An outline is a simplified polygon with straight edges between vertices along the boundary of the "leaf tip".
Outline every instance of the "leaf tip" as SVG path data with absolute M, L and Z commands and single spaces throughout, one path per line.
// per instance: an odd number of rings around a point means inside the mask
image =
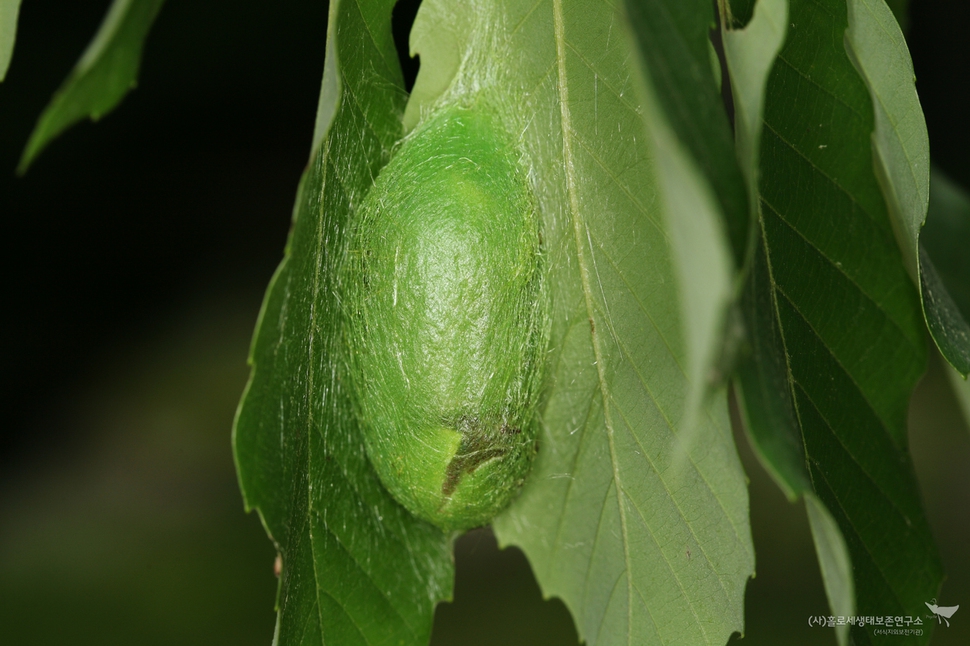
M 42 144 L 38 145 L 35 135 L 32 134 L 26 145 L 18 163 L 15 172 L 18 177 L 23 177 L 42 148 Z

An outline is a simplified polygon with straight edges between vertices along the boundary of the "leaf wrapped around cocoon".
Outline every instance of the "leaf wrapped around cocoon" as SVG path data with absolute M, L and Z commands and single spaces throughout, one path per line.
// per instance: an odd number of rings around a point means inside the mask
M 442 108 L 404 140 L 361 204 L 343 272 L 343 301 L 346 341 L 350 350 L 349 375 L 369 457 L 384 485 L 409 511 L 449 531 L 484 524 L 508 504 L 526 477 L 536 450 L 536 406 L 541 383 L 542 354 L 547 342 L 547 318 L 542 276 L 540 222 L 519 152 L 496 114 L 480 103 Z

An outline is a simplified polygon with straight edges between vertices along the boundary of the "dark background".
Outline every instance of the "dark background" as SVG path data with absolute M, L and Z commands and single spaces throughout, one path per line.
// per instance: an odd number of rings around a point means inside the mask
M 24 0 L 12 66 L 0 90 L 0 233 L 3 292 L 0 451 L 0 614 L 5 642 L 20 644 L 270 644 L 274 620 L 273 549 L 254 515 L 243 515 L 228 442 L 233 412 L 246 378 L 246 349 L 266 284 L 282 255 L 297 183 L 308 156 L 323 63 L 327 8 L 325 2 L 168 1 L 148 39 L 137 89 L 98 124 L 80 123 L 44 151 L 24 178 L 13 172 L 35 120 L 96 31 L 109 1 Z M 478 531 L 459 543 L 456 603 L 442 607 L 436 619 L 435 644 L 568 644 L 576 641 L 568 614 L 559 602 L 542 602 L 521 553 L 497 550 L 489 534 Z M 748 643 L 835 643 L 830 633 L 807 629 L 807 616 L 828 612 L 802 506 L 788 504 L 751 459 L 740 441 L 752 484 L 752 514 L 759 575 L 748 587 Z M 941 367 L 935 362 L 913 401 L 912 448 L 931 519 L 950 575 L 940 605 L 970 604 L 969 528 L 965 516 L 970 504 L 970 438 L 948 393 Z M 965 0 L 913 0 L 909 37 L 935 162 L 964 186 L 970 186 L 970 49 L 965 42 L 970 6 Z M 939 644 L 968 642 L 970 619 L 957 614 L 952 628 L 938 630 Z M 411 2 L 396 12 L 401 44 L 417 3 Z

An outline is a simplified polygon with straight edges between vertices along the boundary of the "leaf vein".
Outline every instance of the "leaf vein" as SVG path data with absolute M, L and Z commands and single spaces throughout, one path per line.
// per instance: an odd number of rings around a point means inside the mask
M 842 437 L 836 432 L 831 422 L 822 412 L 812 397 L 803 385 L 796 380 L 793 380 L 796 386 L 824 422 L 827 428 L 843 450 L 857 466 L 862 473 L 876 488 L 904 520 L 908 523 L 908 517 L 903 510 L 899 508 L 894 499 L 871 474 L 857 457 L 844 442 Z M 812 458 L 810 452 L 808 457 Z
M 319 601 L 314 599 L 314 606 L 316 606 L 316 612 L 310 611 L 312 612 L 307 613 L 306 619 L 303 624 L 299 643 L 304 643 L 308 628 L 309 625 L 315 614 L 317 617 L 318 624 L 320 628 L 321 638 L 325 643 L 323 638 L 322 619 Z
M 656 635 L 660 640 L 660 628 L 651 610 L 643 593 L 638 586 L 634 583 L 633 588 L 650 618 L 654 626 Z
M 812 324 L 788 294 L 782 289 L 780 285 L 775 284 L 774 288 L 789 304 L 827 351 L 838 366 L 858 391 L 885 432 L 891 437 L 889 430 L 890 426 L 875 410 L 873 406 L 853 374 L 849 372 L 843 363 L 841 357 L 837 356 L 819 334 Z M 794 375 L 789 367 L 789 378 L 794 381 Z
M 630 201 L 645 217 L 648 222 L 663 236 L 665 241 L 669 241 L 666 232 L 657 220 L 655 220 L 649 210 L 635 197 L 626 183 L 622 182 L 619 178 L 603 161 L 599 156 L 595 154 L 590 146 L 581 138 L 575 133 L 573 133 L 576 141 L 580 146 L 601 169 L 604 173 L 626 196 Z
M 847 103 L 843 99 L 826 88 L 813 79 L 806 73 L 791 62 L 784 56 L 783 50 L 776 58 L 782 62 L 801 77 L 824 94 L 830 97 L 835 101 L 857 116 L 860 120 L 865 121 L 865 117 L 855 109 L 855 107 Z
M 641 375 L 629 352 L 623 344 L 619 344 L 621 351 L 627 359 L 644 388 L 663 418 L 673 439 L 677 437 L 672 422 L 658 402 L 651 389 L 647 386 L 645 378 Z M 714 497 L 725 517 L 732 526 L 739 543 L 743 544 L 741 534 L 723 503 L 717 496 L 692 456 L 688 452 L 687 456 L 696 474 L 703 480 Z M 664 481 L 652 460 L 647 456 L 651 455 L 642 444 L 639 437 L 631 431 L 632 435 L 649 463 L 664 485 L 669 497 L 674 500 L 673 493 Z M 622 409 L 617 405 L 618 412 L 626 424 L 628 429 L 633 427 L 623 413 Z
M 715 569 L 713 561 L 709 558 L 703 545 L 689 520 L 677 501 L 676 497 L 661 473 L 656 464 L 650 457 L 650 453 L 643 445 L 639 437 L 630 430 L 631 435 L 639 448 L 642 456 L 647 462 L 662 484 L 669 499 L 676 509 L 681 519 L 698 546 L 713 571 Z M 692 456 L 688 453 L 688 458 L 695 472 L 705 484 L 716 501 L 722 513 L 734 530 L 738 544 L 743 544 L 740 533 L 723 503 L 715 493 L 694 461 Z M 628 429 L 632 428 L 628 419 L 618 407 L 618 412 Z M 717 577 L 726 597 L 730 597 L 720 577 Z M 669 421 L 664 417 L 671 432 L 672 438 L 676 439 Z
M 629 292 L 638 306 L 656 331 L 658 335 L 663 341 L 668 352 L 686 379 L 686 373 L 680 363 L 679 358 L 673 350 L 671 345 L 664 335 L 644 303 L 640 300 L 626 276 L 616 265 L 601 243 L 599 243 L 594 235 L 592 240 L 596 241 L 597 248 L 603 253 L 606 258 L 607 264 L 614 270 Z M 615 332 L 613 335 L 616 338 Z
M 340 609 L 349 620 L 357 632 L 361 637 L 364 643 L 368 643 L 366 636 L 358 623 L 348 611 L 345 605 L 332 594 L 326 591 L 321 589 L 320 592 L 327 597 L 329 597 Z M 321 621 L 321 638 L 323 639 L 324 631 L 323 633 L 322 619 Z M 321 607 L 318 602 L 318 607 Z
M 347 556 L 353 564 L 355 568 L 361 572 L 369 583 L 387 603 L 400 620 L 402 625 L 417 639 L 418 635 L 418 631 L 412 626 L 409 623 L 401 611 L 393 603 L 389 595 L 374 579 L 371 573 L 364 569 L 356 557 L 351 551 L 342 541 L 340 536 L 330 527 L 325 520 L 321 523 L 324 529 L 333 537 L 336 544 Z M 327 592 L 321 588 L 325 594 L 334 598 L 333 595 Z
M 565 45 L 576 55 L 578 59 L 592 71 L 597 78 L 617 99 L 626 109 L 634 114 L 638 114 L 637 106 L 632 103 L 625 97 L 624 93 L 617 89 L 607 80 L 608 76 L 600 72 L 594 63 L 585 57 L 571 42 L 567 41 Z
M 599 636 L 609 614 L 608 610 L 616 594 L 620 587 L 620 583 L 625 577 L 629 578 L 629 574 L 627 570 L 621 570 L 619 574 L 613 583 L 605 605 L 605 609 L 596 629 L 596 636 L 588 641 L 594 643 L 598 640 L 594 638 Z M 628 643 L 632 643 L 632 636 L 629 635 L 630 631 L 628 626 Z
M 511 29 L 510 34 L 513 35 L 517 33 L 524 25 L 540 5 L 544 4 L 547 0 L 537 0 L 532 6 L 523 16 L 515 26 Z
M 706 643 L 710 643 L 707 633 L 696 609 L 694 602 L 686 589 L 677 573 L 674 569 L 669 559 L 664 556 L 663 560 L 681 592 L 682 597 L 686 601 L 689 608 L 694 617 L 696 625 L 698 625 L 704 637 Z M 624 495 L 630 501 L 633 508 L 655 544 L 663 555 L 663 549 L 652 529 L 639 508 L 633 501 L 627 492 L 623 491 Z M 723 582 L 721 582 L 720 577 L 715 576 L 721 585 L 723 591 L 724 589 Z
M 364 17 L 364 13 L 359 0 L 354 0 L 354 4 L 356 5 L 360 18 L 361 22 L 364 26 L 364 30 L 367 34 L 373 45 L 375 50 L 378 54 L 379 59 L 384 63 L 385 69 L 389 72 L 395 68 L 384 56 L 384 54 L 379 46 L 370 25 Z
M 765 129 L 776 137 L 783 143 L 790 148 L 800 157 L 806 162 L 821 176 L 828 181 L 834 186 L 859 209 L 860 212 L 864 213 L 879 227 L 879 220 L 872 214 L 862 207 L 852 194 L 836 180 L 820 168 L 799 149 L 791 142 L 786 139 L 766 121 L 764 121 Z
M 852 285 L 864 298 L 875 306 L 884 316 L 914 350 L 914 355 L 919 355 L 919 350 L 912 345 L 912 341 L 897 322 L 884 307 L 882 303 L 869 294 L 866 290 L 835 261 L 827 255 L 811 240 L 784 218 L 775 207 L 762 197 L 762 201 L 778 218 L 782 222 L 828 263 Z
M 590 584 L 592 579 L 591 572 L 595 560 L 595 556 L 600 545 L 600 537 L 604 531 L 610 533 L 610 528 L 603 522 L 608 508 L 606 500 L 610 498 L 611 493 L 616 489 L 617 485 L 615 481 L 611 480 L 604 494 L 597 523 L 597 531 L 594 538 L 587 564 L 583 595 L 583 607 L 588 607 Z M 627 562 L 621 573 L 628 571 L 629 567 L 629 563 Z
M 575 481 L 575 475 L 579 459 L 581 453 L 588 434 L 585 431 L 580 438 L 580 445 L 574 453 L 570 474 L 567 484 L 567 488 L 563 502 L 563 509 L 568 508 L 573 489 L 573 484 Z M 560 544 L 560 540 L 566 514 L 562 513 L 558 517 L 556 533 L 555 537 L 553 541 L 553 546 L 556 547 Z M 585 429 L 588 425 L 589 419 L 592 413 L 593 403 L 595 395 L 590 397 L 585 418 L 581 426 Z M 550 569 L 554 564 L 553 559 L 550 559 L 549 564 Z
M 357 110 L 361 120 L 371 132 L 379 143 L 381 147 L 382 153 L 386 154 L 388 149 L 385 146 L 383 141 L 374 124 L 369 119 L 361 103 L 352 88 L 345 88 L 346 94 L 352 101 Z M 343 105 L 340 106 L 342 109 Z
M 869 557 L 870 562 L 874 565 L 876 570 L 899 605 L 899 608 L 906 608 L 897 591 L 892 585 L 883 569 L 877 562 L 868 545 L 856 529 L 853 523 L 848 524 L 850 530 L 857 538 L 864 549 L 864 553 Z M 834 492 L 828 479 L 820 469 L 813 469 L 813 474 L 817 473 L 817 476 L 823 480 L 828 488 Z M 844 515 L 849 519 L 849 514 L 843 506 L 841 501 L 838 497 L 833 495 L 834 500 Z

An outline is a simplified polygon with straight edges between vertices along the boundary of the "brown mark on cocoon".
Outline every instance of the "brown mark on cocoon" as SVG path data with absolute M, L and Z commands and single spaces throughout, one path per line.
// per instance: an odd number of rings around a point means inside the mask
M 503 423 L 496 433 L 493 425 L 483 424 L 478 418 L 461 416 L 455 425 L 462 437 L 458 450 L 448 465 L 445 478 L 442 484 L 442 494 L 447 497 L 455 491 L 463 475 L 472 473 L 480 466 L 489 460 L 504 456 L 508 451 L 507 447 L 502 446 L 502 436 L 514 435 L 522 431 L 518 429 L 511 429 Z

